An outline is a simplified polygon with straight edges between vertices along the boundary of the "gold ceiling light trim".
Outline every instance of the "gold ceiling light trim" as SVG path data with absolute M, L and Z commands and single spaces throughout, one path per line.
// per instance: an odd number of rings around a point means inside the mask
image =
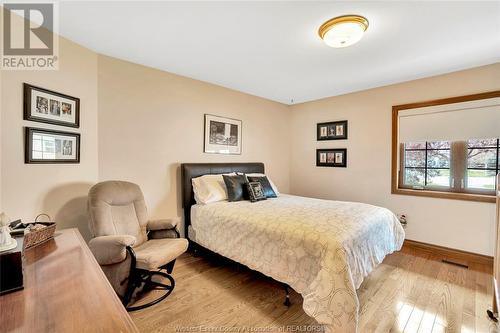
M 364 31 L 366 31 L 369 25 L 369 21 L 364 17 L 359 15 L 342 15 L 344 16 L 339 16 L 331 19 L 323 23 L 320 27 L 318 31 L 319 36 L 323 39 L 324 39 L 325 34 L 334 26 L 343 23 L 357 23 L 361 26 L 363 27 Z

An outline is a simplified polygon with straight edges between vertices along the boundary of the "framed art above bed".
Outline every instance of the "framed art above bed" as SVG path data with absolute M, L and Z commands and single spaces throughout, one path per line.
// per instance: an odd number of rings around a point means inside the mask
M 227 154 L 241 154 L 242 138 L 242 121 L 240 120 L 223 117 L 207 114 L 205 114 L 204 147 L 204 153 Z

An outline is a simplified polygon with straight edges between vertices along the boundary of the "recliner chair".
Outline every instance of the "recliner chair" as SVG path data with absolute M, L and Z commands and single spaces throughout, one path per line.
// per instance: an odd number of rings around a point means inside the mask
M 139 310 L 155 304 L 166 298 L 173 290 L 175 282 L 171 275 L 176 259 L 187 250 L 188 243 L 186 239 L 180 238 L 176 228 L 177 220 L 149 220 L 143 195 L 138 185 L 129 182 L 119 181 L 105 181 L 94 186 L 90 189 L 88 199 L 88 207 L 90 219 L 89 224 L 93 238 L 89 241 L 89 246 L 94 255 L 111 284 L 121 299 L 128 311 Z M 135 290 L 142 287 L 142 291 L 157 289 L 166 291 L 159 298 L 142 305 L 133 307 L 129 306 Z M 169 285 L 151 280 L 154 275 L 165 277 L 170 281 Z

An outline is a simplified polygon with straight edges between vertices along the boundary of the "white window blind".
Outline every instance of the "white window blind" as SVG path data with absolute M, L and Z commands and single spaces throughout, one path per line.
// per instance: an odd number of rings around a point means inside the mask
M 399 142 L 438 141 L 446 140 L 453 141 L 460 141 L 477 138 L 496 138 L 500 137 L 500 97 L 480 100 L 450 104 L 403 110 L 398 113 L 399 119 Z

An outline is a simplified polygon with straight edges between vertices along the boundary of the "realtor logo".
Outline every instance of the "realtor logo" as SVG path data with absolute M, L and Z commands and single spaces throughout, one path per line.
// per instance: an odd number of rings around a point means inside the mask
M 56 26 L 55 3 L 7 3 L 3 2 L 3 20 L 2 24 L 3 34 L 1 70 L 54 70 L 58 69 L 58 38 L 56 32 Z

